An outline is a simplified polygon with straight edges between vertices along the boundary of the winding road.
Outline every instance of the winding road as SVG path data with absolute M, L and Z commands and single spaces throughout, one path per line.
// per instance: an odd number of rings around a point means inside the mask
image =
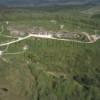
M 31 37 L 41 38 L 48 39 L 56 40 L 63 41 L 71 42 L 82 43 L 89 43 L 87 44 L 92 43 L 93 43 L 100 39 L 100 36 L 92 35 L 87 34 L 89 33 L 83 32 L 84 35 L 88 38 L 89 42 L 80 41 L 78 40 L 68 39 L 64 39 L 54 38 L 51 34 L 47 35 L 43 34 L 42 35 L 38 34 L 30 34 L 24 37 L 16 37 L 17 39 L 9 42 L 0 44 L 0 47 L 5 46 L 11 45 L 12 44 L 17 43 L 21 41 L 25 40 Z M 0 35 L 7 37 L 11 38 L 9 37 L 14 38 L 15 38 L 15 37 L 7 35 L 3 35 L 2 33 L 4 32 L 4 28 L 5 27 L 1 26 L 1 30 Z M 92 39 L 91 40 L 91 38 L 92 38 Z
M 89 42 L 85 42 L 76 40 L 66 39 L 60 39 L 52 37 L 52 35 L 41 35 L 29 34 L 29 35 L 24 37 L 20 37 L 16 40 L 15 40 L 9 42 L 0 44 L 0 48 L 1 46 L 5 46 L 19 42 L 23 40 L 25 40 L 31 37 L 35 37 L 40 38 L 49 39 L 63 41 L 73 42 L 82 43 L 93 43 L 100 39 L 100 36 L 96 37 L 96 36 L 91 40 Z

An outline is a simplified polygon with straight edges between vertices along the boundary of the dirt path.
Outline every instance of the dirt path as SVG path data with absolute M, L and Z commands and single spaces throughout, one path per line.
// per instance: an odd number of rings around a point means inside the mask
M 63 73 L 58 73 L 54 72 L 56 73 L 52 72 L 49 71 L 44 73 L 48 73 L 46 74 L 51 75 L 58 78 L 62 76 L 65 78 L 68 77 Z
M 17 39 L 9 42 L 0 44 L 0 47 L 5 46 L 11 45 L 12 44 L 17 43 L 21 41 L 25 40 L 31 37 L 35 37 L 40 38 L 49 39 L 63 41 L 71 42 L 82 43 L 93 43 L 100 39 L 100 36 L 92 35 L 87 34 L 89 33 L 83 32 L 83 34 L 88 38 L 89 42 L 80 41 L 78 40 L 66 39 L 62 39 L 54 38 L 51 34 L 47 35 L 33 34 L 29 34 L 28 36 L 22 37 L 15 37 L 7 35 L 5 35 L 1 34 L 3 31 L 4 33 L 4 28 L 2 25 L 1 28 L 0 36 L 1 35 L 5 37 L 13 38 L 17 38 Z
M 12 44 L 17 43 L 23 40 L 25 40 L 31 37 L 35 37 L 40 38 L 49 39 L 63 41 L 73 42 L 82 43 L 93 43 L 100 39 L 100 36 L 96 37 L 94 37 L 91 41 L 87 42 L 80 41 L 76 40 L 66 39 L 60 39 L 52 37 L 52 35 L 41 35 L 29 34 L 29 35 L 24 37 L 20 37 L 16 40 L 11 41 L 6 43 L 0 44 L 0 46 L 6 46 Z
M 23 51 L 19 51 L 21 52 L 9 53 L 4 53 L 4 55 L 14 55 L 23 54 L 25 52 Z
M 91 38 L 89 34 L 85 32 L 82 32 L 82 34 L 83 34 L 87 37 L 90 42 L 91 40 Z
M 11 41 L 6 43 L 0 44 L 0 46 L 5 46 L 16 43 L 29 38 L 33 36 L 29 35 L 28 36 L 22 37 L 20 37 L 16 40 Z

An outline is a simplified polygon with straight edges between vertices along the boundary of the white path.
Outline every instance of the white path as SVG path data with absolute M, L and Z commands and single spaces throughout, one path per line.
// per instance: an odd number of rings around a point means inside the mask
M 50 39 L 62 41 L 72 42 L 83 43 L 93 43 L 97 41 L 99 38 L 100 40 L 100 36 L 97 37 L 96 35 L 92 35 L 92 36 L 85 32 L 82 33 L 88 38 L 89 42 L 80 41 L 76 40 L 68 39 L 60 39 L 52 37 L 51 33 L 50 35 L 46 35 L 34 34 L 29 34 L 28 36 L 22 37 L 15 37 L 1 34 L 3 31 L 4 33 L 4 28 L 5 27 L 1 26 L 1 30 L 0 35 L 11 38 L 15 38 L 17 39 L 6 43 L 4 43 L 0 44 L 0 48 L 2 46 L 7 46 L 11 44 L 17 43 L 21 41 L 25 40 L 31 37 L 35 37 L 39 38 Z M 92 38 L 92 39 L 91 40 L 91 38 Z
M 97 39 L 97 37 L 92 40 L 88 42 L 78 41 L 78 40 L 64 39 L 60 39 L 52 37 L 52 35 L 39 35 L 33 34 L 29 34 L 29 35 L 24 37 L 20 37 L 16 40 L 15 40 L 5 43 L 0 44 L 0 48 L 2 46 L 6 46 L 12 44 L 17 43 L 21 41 L 25 40 L 31 37 L 43 38 L 48 39 L 56 40 L 63 41 L 73 42 L 82 43 L 93 43 L 97 41 L 99 38 L 100 40 L 100 35 Z
M 0 44 L 0 46 L 5 46 L 19 42 L 28 38 L 33 37 L 30 35 L 24 37 L 20 37 L 16 40 L 11 41 L 6 43 Z
M 16 55 L 25 53 L 25 51 L 19 51 L 21 52 L 9 53 L 4 53 L 4 55 Z
M 87 37 L 89 41 L 91 41 L 91 37 L 88 33 L 84 32 L 81 33 Z

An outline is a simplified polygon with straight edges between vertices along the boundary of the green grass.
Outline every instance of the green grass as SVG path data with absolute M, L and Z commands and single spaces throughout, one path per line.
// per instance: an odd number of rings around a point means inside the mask
M 29 46 L 29 50 L 25 53 L 20 55 L 5 55 L 4 57 L 8 60 L 8 64 L 4 63 L 1 59 L 0 65 L 1 63 L 1 75 L 3 75 L 5 81 L 6 78 L 8 82 L 8 83 L 13 85 L 10 86 L 9 92 L 13 90 L 14 89 L 16 89 L 15 93 L 17 93 L 21 98 L 21 95 L 29 100 L 38 100 L 39 97 L 40 99 L 41 100 L 48 100 L 52 98 L 52 100 L 64 100 L 68 99 L 69 100 L 73 100 L 73 98 L 76 100 L 90 100 L 94 97 L 94 100 L 99 100 L 100 97 L 98 93 L 100 92 L 99 89 L 99 81 L 100 83 L 99 76 L 99 68 L 100 64 L 99 61 L 100 55 L 99 50 L 100 52 L 99 46 L 100 40 L 96 43 L 88 45 L 89 44 L 80 44 L 71 42 L 67 42 L 51 40 L 46 40 L 42 39 L 36 40 L 38 39 L 32 40 L 34 39 L 29 39 L 20 43 L 14 44 L 10 47 L 8 51 L 13 51 L 13 49 L 19 48 L 24 45 L 22 44 L 26 44 Z M 48 72 L 52 72 L 53 73 L 57 75 L 55 76 L 51 74 L 48 74 Z
M 7 11 L 7 9 L 2 11 L 1 13 L 2 15 L 0 16 L 0 20 L 4 21 L 7 20 L 11 22 L 12 23 L 19 24 L 17 25 L 22 24 L 32 26 L 36 26 L 43 27 L 48 30 L 52 30 L 56 31 L 60 30 L 60 26 L 62 23 L 65 27 L 60 31 L 77 31 L 81 32 L 85 31 L 92 34 L 93 32 L 94 34 L 94 30 L 100 30 L 100 20 L 99 22 L 98 18 L 93 18 L 88 14 L 82 13 L 82 11 L 85 11 L 87 7 L 74 7 L 76 8 L 72 7 L 60 7 L 62 8 L 58 7 L 59 8 L 52 7 L 54 8 L 43 8 L 37 9 L 39 8 L 23 9 L 17 9 L 17 10 L 15 9 L 11 11 L 8 9 Z M 52 20 L 57 20 L 55 21 L 58 23 L 54 24 L 50 22 Z M 95 12 L 94 15 L 95 17 Z
M 10 45 L 7 52 L 13 52 L 22 51 L 23 47 L 23 46 L 28 45 L 29 49 L 24 53 L 17 55 L 4 55 L 0 56 L 0 99 L 3 100 L 100 100 L 100 41 L 95 42 L 97 43 L 89 44 L 82 44 L 78 43 L 61 41 L 45 39 L 31 38 L 20 42 Z M 79 13 L 82 8 L 81 9 L 77 8 L 78 9 L 74 11 L 70 6 L 67 10 L 66 7 L 64 8 L 55 8 L 56 10 L 49 8 L 45 10 L 42 8 L 41 10 L 37 9 L 33 10 L 32 9 L 28 10 L 16 10 L 9 12 L 9 10 L 5 11 L 5 10 L 1 12 L 0 18 L 2 23 L 7 20 L 16 25 L 25 25 L 28 27 L 37 26 L 44 27 L 46 30 L 57 31 L 59 30 L 59 24 L 64 24 L 65 28 L 59 31 L 78 31 L 76 32 L 84 31 L 89 32 L 92 34 L 95 30 L 100 30 L 99 27 L 100 24 L 96 17 L 96 19 L 88 17 L 90 16 Z M 50 22 L 51 18 L 57 20 L 57 24 L 52 25 Z M 6 29 L 6 25 L 5 28 L 5 32 L 2 34 L 9 34 L 9 33 Z M 0 42 L 2 39 L 3 43 L 6 39 L 7 38 L 3 39 L 0 35 Z M 9 90 L 5 92 L 2 88 L 5 88 Z M 5 46 L 0 48 L 4 50 Z M 77 28 L 79 24 L 80 28 Z M 99 31 L 98 32 L 99 35 Z

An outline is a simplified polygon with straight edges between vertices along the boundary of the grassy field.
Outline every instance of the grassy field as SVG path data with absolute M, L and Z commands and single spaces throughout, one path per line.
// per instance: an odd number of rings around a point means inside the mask
M 59 7 L 43 8 L 35 8 L 25 9 L 27 8 L 23 9 L 16 9 L 18 10 L 14 9 L 13 10 L 9 9 L 6 9 L 2 11 L 1 10 L 0 20 L 3 21 L 3 20 L 6 21 L 6 20 L 12 22 L 10 23 L 19 24 L 17 25 L 21 24 L 38 27 L 42 27 L 48 30 L 61 31 L 77 31 L 82 32 L 84 31 L 92 34 L 93 32 L 94 34 L 95 30 L 100 32 L 100 20 L 94 16 L 100 13 L 98 12 L 91 12 L 93 13 L 92 15 L 88 13 L 82 13 L 85 12 L 91 8 L 89 7 L 78 7 L 74 6 L 76 7 Z M 60 25 L 64 25 L 64 28 L 62 29 L 60 29 Z M 56 22 L 52 22 L 53 19 Z M 94 9 L 96 8 L 95 6 Z M 92 7 L 91 9 L 93 9 Z
M 99 76 L 100 65 L 99 61 L 100 57 L 100 40 L 96 43 L 88 45 L 86 44 L 83 45 L 71 42 L 71 43 L 59 41 L 57 41 L 38 39 L 32 40 L 34 39 L 29 39 L 13 45 L 9 46 L 8 52 L 15 52 L 19 50 L 19 48 L 23 47 L 23 45 L 28 45 L 29 47 L 28 51 L 22 54 L 18 55 L 6 55 L 2 56 L 8 61 L 6 62 L 2 61 L 2 58 L 0 61 L 0 68 L 1 72 L 0 75 L 0 79 L 3 75 L 3 84 L 1 80 L 1 86 L 5 83 L 5 86 L 8 90 L 9 96 L 8 94 L 9 99 L 6 100 L 12 100 L 11 97 L 15 95 L 17 95 L 16 99 L 19 98 L 19 100 L 25 100 L 25 98 L 27 98 L 26 100 L 55 100 L 73 100 L 73 98 L 76 100 L 90 100 L 94 98 L 94 100 L 99 100 L 100 96 L 99 93 L 100 88 L 99 83 L 100 83 Z M 14 91 L 13 95 L 12 96 L 11 92 Z M 7 81 L 7 84 L 4 82 Z M 2 97 L 5 98 L 6 96 Z
M 61 41 L 45 39 L 33 38 L 29 38 L 29 39 L 10 45 L 7 51 L 8 52 L 18 52 L 23 50 L 23 46 L 27 45 L 28 46 L 28 50 L 21 54 L 12 55 L 8 54 L 3 54 L 0 58 L 0 100 L 100 100 L 100 45 L 100 41 L 95 42 L 97 43 L 89 44 L 82 44 L 78 43 Z M 26 10 L 28 9 L 23 10 L 13 11 L 3 10 L 0 15 L 1 22 L 6 21 L 10 21 L 10 23 L 15 23 L 13 24 L 17 25 L 38 26 L 43 27 L 47 30 L 55 31 L 59 31 L 59 28 L 60 23 L 65 25 L 64 29 L 60 31 L 83 31 L 90 32 L 91 35 L 95 30 L 100 30 L 99 25 L 100 27 L 100 24 L 97 18 L 86 17 L 91 15 L 84 15 L 78 12 L 84 8 L 79 9 L 78 7 L 75 11 L 71 8 L 63 10 L 62 8 L 57 8 L 53 9 L 49 8 L 47 10 L 41 9 L 41 10 L 37 9 L 33 10 Z M 56 20 L 58 24 L 51 25 L 54 24 L 50 22 L 50 20 Z M 2 38 L 0 35 L 0 42 Z M 76 27 L 80 26 L 80 29 Z M 8 33 L 6 29 L 6 33 Z

